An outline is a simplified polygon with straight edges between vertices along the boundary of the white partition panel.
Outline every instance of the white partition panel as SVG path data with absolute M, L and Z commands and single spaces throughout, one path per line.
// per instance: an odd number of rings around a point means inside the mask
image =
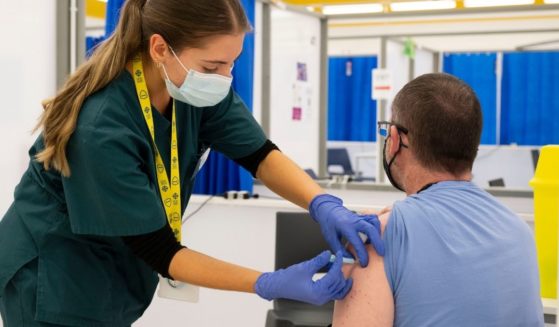
M 478 152 L 473 168 L 473 181 L 481 187 L 489 187 L 489 181 L 502 178 L 506 188 L 530 190 L 529 181 L 533 178 L 535 170 L 533 155 L 531 150 L 538 150 L 538 147 L 524 146 L 480 146 Z
M 357 38 L 355 39 L 330 39 L 328 42 L 328 56 L 378 56 L 381 51 L 381 47 L 380 38 Z
M 287 155 L 303 168 L 310 168 L 317 172 L 319 167 L 320 96 L 321 22 L 319 18 L 296 12 L 284 10 L 272 6 L 271 19 L 271 64 L 270 137 L 280 148 Z
M 53 95 L 56 87 L 55 71 L 56 65 L 56 0 L 20 0 L 18 1 L 2 1 L 0 13 L 0 23 L 4 31 L 3 38 L 4 45 L 0 51 L 0 89 L 3 96 L 2 119 L 0 119 L 0 144 L 3 154 L 0 163 L 0 220 L 13 200 L 13 191 L 28 163 L 27 152 L 34 139 L 31 133 L 42 110 L 41 101 Z
M 435 59 L 436 53 L 425 49 L 417 48 L 414 60 L 414 70 L 413 74 L 414 78 L 424 74 L 431 73 L 435 73 Z
M 410 58 L 404 55 L 404 49 L 405 47 L 403 43 L 388 39 L 386 43 L 386 68 L 392 73 L 393 91 L 392 97 L 387 102 L 387 110 L 385 118 L 388 121 L 391 117 L 391 108 L 393 99 L 397 93 L 405 84 L 409 82 L 410 70 Z

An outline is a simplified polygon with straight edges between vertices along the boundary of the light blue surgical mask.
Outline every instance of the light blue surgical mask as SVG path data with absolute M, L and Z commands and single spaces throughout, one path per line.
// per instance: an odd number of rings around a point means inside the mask
M 179 63 L 187 73 L 184 81 L 179 88 L 170 80 L 164 65 L 162 66 L 165 74 L 165 83 L 170 96 L 177 100 L 191 105 L 197 107 L 207 107 L 214 106 L 221 102 L 228 94 L 230 90 L 232 81 L 232 77 L 228 77 L 217 74 L 206 74 L 198 72 L 192 69 L 187 69 L 179 59 L 172 49 L 170 50 Z

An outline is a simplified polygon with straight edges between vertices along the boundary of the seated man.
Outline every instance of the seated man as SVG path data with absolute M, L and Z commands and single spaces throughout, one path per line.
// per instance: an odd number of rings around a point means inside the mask
M 408 83 L 397 95 L 392 106 L 392 122 L 380 122 L 381 135 L 386 137 L 384 145 L 384 167 L 391 183 L 408 195 L 407 199 L 394 203 L 391 213 L 381 215 L 386 252 L 382 259 L 369 247 L 370 263 L 365 269 L 352 265 L 349 274 L 355 279 L 353 289 L 345 299 L 336 303 L 333 327 L 352 326 L 543 326 L 543 316 L 533 235 L 525 222 L 490 195 L 471 182 L 471 170 L 479 145 L 482 126 L 482 116 L 479 101 L 471 88 L 457 78 L 444 74 L 426 74 Z

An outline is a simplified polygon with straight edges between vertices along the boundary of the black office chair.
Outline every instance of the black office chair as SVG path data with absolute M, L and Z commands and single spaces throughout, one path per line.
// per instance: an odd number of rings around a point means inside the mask
M 503 178 L 496 178 L 498 179 L 489 180 L 488 182 L 490 187 L 505 187 L 505 182 Z
M 354 171 L 353 171 L 351 163 L 348 152 L 346 148 L 329 148 L 327 155 L 327 167 L 334 166 L 340 166 L 344 169 L 342 175 L 347 175 L 351 176 L 355 175 Z
M 319 254 L 323 251 L 329 249 L 328 245 L 322 236 L 319 225 L 313 221 L 308 213 L 278 212 L 276 215 L 276 248 L 275 269 L 285 268 L 292 265 L 312 258 Z M 334 302 L 328 303 L 322 306 L 315 306 L 300 302 L 282 299 L 272 301 L 274 308 L 267 312 L 266 327 L 324 327 L 329 326 L 332 322 L 332 318 Z
M 534 149 L 532 150 L 531 151 L 532 159 L 534 171 L 536 170 L 538 161 L 539 159 L 540 151 L 538 149 Z
M 304 170 L 312 179 L 317 180 L 318 178 L 318 177 L 314 171 L 314 170 L 309 168 Z

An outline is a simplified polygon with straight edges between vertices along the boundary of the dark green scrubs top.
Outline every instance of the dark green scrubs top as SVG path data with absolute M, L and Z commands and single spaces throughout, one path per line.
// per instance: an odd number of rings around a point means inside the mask
M 88 98 L 82 107 L 76 129 L 67 147 L 67 155 L 72 175 L 66 179 L 54 170 L 47 171 L 32 158 L 43 148 L 42 137 L 38 139 L 30 151 L 31 162 L 15 192 L 15 200 L 0 224 L 0 297 L 7 284 L 21 267 L 34 260 L 38 260 L 37 277 L 36 319 L 47 323 L 82 326 L 120 326 L 129 325 L 140 317 L 151 301 L 157 284 L 157 275 L 142 261 L 133 255 L 121 240 L 120 236 L 150 233 L 163 227 L 167 222 L 158 189 L 154 164 L 154 151 L 146 124 L 142 115 L 133 80 L 128 72 L 124 71 L 106 87 Z M 179 102 L 176 105 L 183 213 L 191 195 L 196 165 L 205 147 L 210 147 L 233 159 L 244 157 L 255 152 L 266 143 L 266 136 L 238 96 L 233 91 L 216 107 L 198 108 Z M 171 123 L 157 111 L 153 110 L 157 146 L 169 171 L 169 160 Z

